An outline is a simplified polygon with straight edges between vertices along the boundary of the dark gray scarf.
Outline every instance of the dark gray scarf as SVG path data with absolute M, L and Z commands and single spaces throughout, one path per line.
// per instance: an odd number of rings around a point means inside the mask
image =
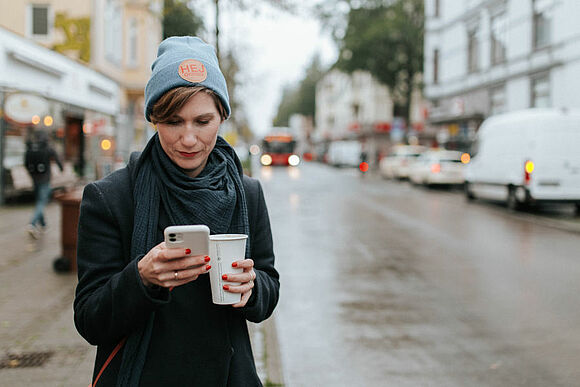
M 142 256 L 158 243 L 159 212 L 161 204 L 167 213 L 172 225 L 205 224 L 210 228 L 211 234 L 226 233 L 239 233 L 249 235 L 249 225 L 245 194 L 242 183 L 242 169 L 241 164 L 232 147 L 222 138 L 218 136 L 216 144 L 202 173 L 195 178 L 188 177 L 184 171 L 172 162 L 162 149 L 156 133 L 148 143 L 141 155 L 133 172 L 134 181 L 133 194 L 135 213 L 131 252 L 131 258 L 136 259 Z M 125 348 L 117 382 L 118 386 L 138 386 L 153 328 L 154 312 L 145 324 L 129 335 Z M 246 257 L 250 256 L 250 239 L 246 246 Z

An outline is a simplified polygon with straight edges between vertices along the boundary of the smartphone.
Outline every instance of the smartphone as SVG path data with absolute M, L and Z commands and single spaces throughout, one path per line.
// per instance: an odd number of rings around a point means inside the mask
M 165 244 L 169 248 L 175 248 L 190 249 L 191 251 L 189 255 L 195 256 L 196 255 L 209 255 L 209 237 L 210 231 L 208 227 L 204 225 L 182 225 L 180 226 L 170 226 L 164 229 Z

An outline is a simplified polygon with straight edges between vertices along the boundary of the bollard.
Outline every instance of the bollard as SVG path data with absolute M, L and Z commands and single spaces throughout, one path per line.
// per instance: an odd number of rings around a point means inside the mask
M 82 198 L 83 189 L 82 188 L 56 196 L 56 200 L 60 202 L 61 206 L 61 240 L 62 256 L 55 259 L 53 266 L 55 271 L 60 272 L 76 272 L 77 268 L 76 261 L 77 232 L 80 209 L 80 205 Z

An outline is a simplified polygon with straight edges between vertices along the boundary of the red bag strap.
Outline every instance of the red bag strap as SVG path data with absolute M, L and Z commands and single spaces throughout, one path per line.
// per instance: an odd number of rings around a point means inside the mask
M 96 385 L 98 381 L 102 374 L 121 348 L 122 348 L 125 343 L 128 337 L 124 337 L 117 345 L 110 354 L 96 377 L 94 381 L 89 387 L 96 387 Z M 168 291 L 172 291 L 174 287 L 170 287 Z
M 110 354 L 95 379 L 93 383 L 88 387 L 96 387 L 98 381 L 102 374 L 121 348 L 122 348 L 127 339 L 127 336 L 120 341 Z

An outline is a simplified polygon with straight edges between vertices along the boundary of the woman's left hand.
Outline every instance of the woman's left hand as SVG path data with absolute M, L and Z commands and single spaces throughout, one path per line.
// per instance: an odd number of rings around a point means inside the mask
M 253 269 L 254 265 L 252 258 L 233 262 L 232 266 L 238 268 L 243 268 L 243 272 L 238 274 L 230 274 L 224 275 L 223 279 L 229 282 L 239 282 L 241 285 L 224 285 L 224 290 L 234 293 L 241 293 L 241 300 L 238 304 L 231 305 L 237 309 L 246 305 L 252 293 L 252 289 L 254 286 L 254 281 L 256 277 L 256 273 Z

